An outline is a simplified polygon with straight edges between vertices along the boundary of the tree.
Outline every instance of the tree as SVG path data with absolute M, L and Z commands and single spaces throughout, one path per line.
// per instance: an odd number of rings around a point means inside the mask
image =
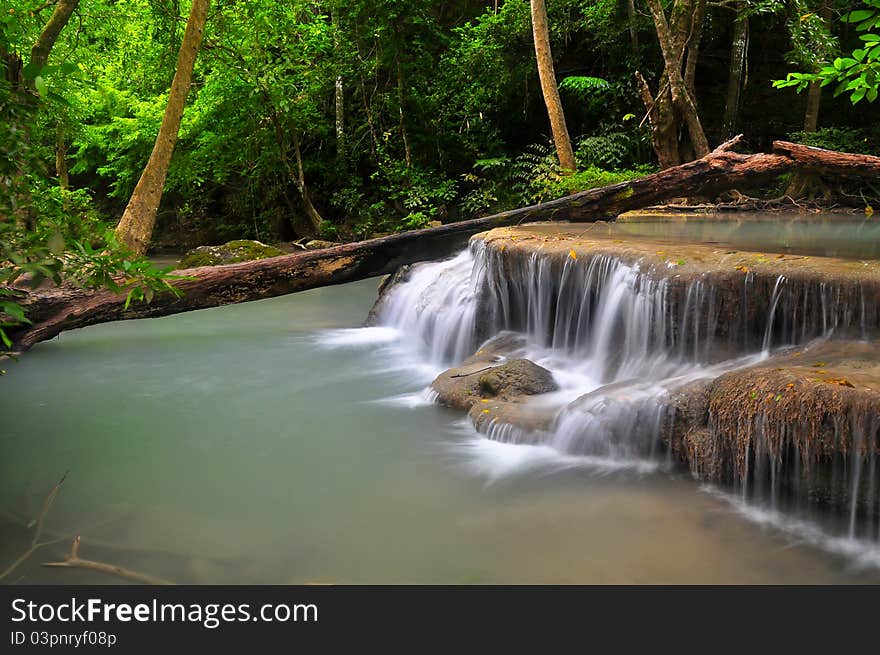
M 747 4 L 745 0 L 739 0 L 734 7 L 736 12 L 733 25 L 733 33 L 731 45 L 727 93 L 722 124 L 722 138 L 729 138 L 735 133 L 748 64 L 749 36 L 749 17 L 746 13 Z
M 577 167 L 558 90 L 551 51 L 547 12 L 544 0 L 531 0 L 531 13 L 536 60 L 543 95 L 550 121 L 553 138 L 561 168 L 566 171 L 575 172 Z
M 698 114 L 695 97 L 695 76 L 697 56 L 706 5 L 705 0 L 674 0 L 668 19 L 659 0 L 647 0 L 657 35 L 664 66 L 656 96 L 652 94 L 645 78 L 637 71 L 636 77 L 652 129 L 652 141 L 661 167 L 666 168 L 695 157 L 701 157 L 709 152 L 709 145 Z M 689 147 L 683 149 L 679 137 L 679 127 L 683 122 L 689 138 Z
M 162 123 L 149 159 L 126 207 L 116 231 L 119 239 L 135 253 L 141 255 L 146 252 L 153 230 L 169 167 L 177 139 L 186 100 L 191 84 L 193 69 L 204 31 L 210 0 L 193 0 L 178 58 L 177 65 Z
M 30 64 L 35 70 L 39 70 L 46 66 L 49 56 L 56 41 L 79 4 L 79 0 L 58 0 L 50 18 L 41 34 L 31 50 Z

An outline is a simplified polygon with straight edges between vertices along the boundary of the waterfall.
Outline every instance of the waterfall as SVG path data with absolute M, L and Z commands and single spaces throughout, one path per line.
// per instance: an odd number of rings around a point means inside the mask
M 659 379 L 673 374 L 684 366 L 712 364 L 755 352 L 769 353 L 774 347 L 804 343 L 843 328 L 855 328 L 862 334 L 879 322 L 876 314 L 866 310 L 862 291 L 779 277 L 769 281 L 745 274 L 741 295 L 707 276 L 692 278 L 657 273 L 603 254 L 580 258 L 541 256 L 536 252 L 510 252 L 475 239 L 469 248 L 450 260 L 414 265 L 406 279 L 391 288 L 383 302 L 378 322 L 400 330 L 422 356 L 439 365 L 452 366 L 474 352 L 483 341 L 506 329 L 524 334 L 532 347 L 566 359 L 568 367 L 584 371 L 599 384 L 632 378 Z
M 678 275 L 672 267 L 660 271 L 605 253 L 576 257 L 494 245 L 474 239 L 469 248 L 450 260 L 414 265 L 405 278 L 387 290 L 378 316 L 380 324 L 395 328 L 420 356 L 443 368 L 459 364 L 489 338 L 508 330 L 525 336 L 525 352 L 516 352 L 550 369 L 563 391 L 551 433 L 540 436 L 542 443 L 564 455 L 600 458 L 607 463 L 660 461 L 661 433 L 670 420 L 667 396 L 683 385 L 760 361 L 781 346 L 797 345 L 847 330 L 860 337 L 878 326 L 878 311 L 858 286 L 795 277 L 743 275 L 741 285 L 716 274 Z M 738 483 L 742 501 L 765 503 L 773 510 L 793 511 L 810 491 L 816 473 L 800 465 L 810 459 L 795 451 L 782 456 L 771 448 L 764 417 L 754 417 L 754 424 L 733 429 L 752 431 L 754 438 L 745 444 L 744 473 Z M 854 417 L 849 458 L 834 469 L 832 485 L 848 497 L 843 530 L 851 538 L 877 539 L 878 518 L 876 454 L 868 440 L 876 439 L 879 418 Z M 483 430 L 487 437 L 512 444 L 535 441 L 512 426 L 492 421 Z M 784 443 L 798 428 L 791 427 L 788 437 L 775 434 L 773 444 Z M 717 426 L 710 419 L 708 440 L 718 438 Z

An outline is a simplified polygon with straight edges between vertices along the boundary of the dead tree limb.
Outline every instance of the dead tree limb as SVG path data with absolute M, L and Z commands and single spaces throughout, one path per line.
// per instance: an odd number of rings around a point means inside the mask
M 53 505 L 69 472 L 65 472 L 61 478 L 52 488 L 44 501 L 38 516 L 27 524 L 27 529 L 34 528 L 34 533 L 29 548 L 0 574 L 0 580 L 4 579 L 13 572 L 33 554 L 39 548 L 56 543 L 62 539 L 57 539 L 41 543 L 40 538 L 43 532 L 45 519 Z
M 80 537 L 76 536 L 73 540 L 70 552 L 63 561 L 43 563 L 44 567 L 65 568 L 81 568 L 125 579 L 139 584 L 156 585 L 174 585 L 174 582 L 112 564 L 80 558 L 79 555 Z
M 105 290 L 84 290 L 68 286 L 35 292 L 19 289 L 19 301 L 33 324 L 9 330 L 16 351 L 23 351 L 40 342 L 55 337 L 63 331 L 111 321 L 154 317 L 278 296 L 329 285 L 344 283 L 393 272 L 401 265 L 445 257 L 463 248 L 471 235 L 494 228 L 515 225 L 529 221 L 564 221 L 587 222 L 614 218 L 622 212 L 646 207 L 667 199 L 688 196 L 710 196 L 730 189 L 752 187 L 770 182 L 782 174 L 797 170 L 880 179 L 880 158 L 829 151 L 786 142 L 774 142 L 772 153 L 740 154 L 731 149 L 741 141 L 741 135 L 726 142 L 700 159 L 634 180 L 581 192 L 559 199 L 490 216 L 313 251 L 297 252 L 277 257 L 229 265 L 188 269 L 176 273 L 191 277 L 176 284 L 183 297 L 162 294 L 149 303 L 134 303 L 125 309 L 125 296 Z

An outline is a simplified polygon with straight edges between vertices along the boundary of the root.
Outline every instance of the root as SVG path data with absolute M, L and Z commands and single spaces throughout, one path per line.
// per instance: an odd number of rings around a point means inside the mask
M 108 563 L 85 559 L 79 557 L 80 537 L 76 536 L 73 540 L 70 553 L 63 561 L 43 563 L 44 567 L 65 568 L 78 568 L 90 570 L 132 581 L 140 584 L 155 585 L 174 585 L 175 583 L 171 581 Z

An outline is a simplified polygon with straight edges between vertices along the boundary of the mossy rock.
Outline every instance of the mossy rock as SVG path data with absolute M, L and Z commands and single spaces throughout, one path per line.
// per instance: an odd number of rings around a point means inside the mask
M 443 405 L 467 411 L 476 402 L 486 398 L 509 401 L 517 400 L 522 397 L 551 392 L 558 389 L 550 371 L 526 359 L 510 359 L 488 366 L 477 361 L 448 370 L 438 376 L 430 386 L 438 394 L 437 401 Z
M 201 246 L 187 252 L 180 261 L 179 268 L 183 269 L 204 266 L 213 266 L 230 264 L 273 257 L 286 254 L 279 249 L 254 240 L 234 240 L 222 245 L 214 246 Z
M 478 383 L 480 392 L 483 397 L 497 397 L 541 394 L 557 390 L 557 386 L 550 371 L 526 359 L 513 359 L 493 368 L 479 376 Z

